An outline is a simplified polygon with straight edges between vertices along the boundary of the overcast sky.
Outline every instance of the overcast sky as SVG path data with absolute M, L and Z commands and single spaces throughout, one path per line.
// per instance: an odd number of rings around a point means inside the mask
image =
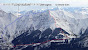
M 45 3 L 54 4 L 58 3 L 56 4 L 62 3 L 66 4 L 66 3 L 71 5 L 68 7 L 88 7 L 88 0 L 0 0 L 0 3 Z M 29 10 L 33 9 L 37 10 L 38 9 L 46 9 L 46 5 L 45 7 L 43 6 L 21 6 L 20 9 L 20 11 L 25 10 Z M 3 9 L 5 11 L 17 11 L 17 6 L 6 6 L 0 5 L 0 9 Z M 55 6 L 51 6 L 53 7 L 48 7 L 50 8 L 57 7 Z M 37 8 L 35 8 L 35 7 L 36 7 Z

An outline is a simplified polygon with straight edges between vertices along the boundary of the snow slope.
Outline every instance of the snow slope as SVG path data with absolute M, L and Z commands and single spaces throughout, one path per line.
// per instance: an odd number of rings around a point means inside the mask
M 78 12 L 73 12 L 67 11 L 63 9 L 64 10 L 60 10 L 50 11 L 51 17 L 52 15 L 55 19 L 57 26 L 60 27 L 71 34 L 75 34 L 79 35 L 81 29 L 84 29 L 81 31 L 83 31 L 83 33 L 88 26 L 88 22 L 87 24 L 88 19 L 88 15 L 80 13 L 79 14 L 79 10 Z M 74 9 L 74 11 L 75 11 L 75 10 Z

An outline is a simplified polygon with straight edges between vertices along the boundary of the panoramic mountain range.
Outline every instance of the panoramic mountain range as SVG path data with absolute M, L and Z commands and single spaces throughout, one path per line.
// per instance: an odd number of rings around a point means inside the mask
M 44 49 L 51 50 L 49 49 L 53 50 L 54 48 L 64 50 L 59 46 L 68 46 L 68 48 L 71 48 L 69 50 L 72 48 L 79 49 L 81 48 L 81 49 L 85 48 L 88 49 L 87 47 L 88 47 L 88 22 L 87 24 L 88 20 L 88 10 L 81 7 L 82 8 L 78 7 L 70 7 L 66 8 L 58 8 L 48 9 L 40 11 L 30 10 L 32 11 L 23 11 L 19 12 L 20 16 L 18 18 L 17 15 L 14 14 L 17 12 L 14 12 L 8 13 L 3 10 L 0 10 L 0 46 L 1 46 L 0 48 L 3 50 L 3 49 L 7 49 L 8 47 L 8 50 L 21 49 L 25 50 L 29 49 L 34 50 L 42 50 Z M 63 39 L 63 37 L 66 38 L 68 37 L 64 36 L 67 35 L 72 39 L 70 39 L 68 44 L 51 44 L 51 41 L 47 42 L 46 43 L 33 46 L 34 45 L 28 46 L 11 47 L 14 46 L 22 44 L 26 44 L 39 43 L 39 42 L 41 43 L 49 40 L 58 39 Z M 73 38 L 69 35 L 75 35 L 75 38 Z M 69 47 L 72 45 L 74 47 Z M 65 35 L 61 35 L 62 34 L 64 33 Z M 54 46 L 56 47 L 53 47 Z M 61 48 L 58 48 L 59 47 Z

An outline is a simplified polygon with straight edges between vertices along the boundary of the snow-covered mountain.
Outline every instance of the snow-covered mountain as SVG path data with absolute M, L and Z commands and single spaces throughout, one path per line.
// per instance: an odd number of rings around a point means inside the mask
M 72 12 L 70 10 L 67 11 L 67 10 L 65 10 L 63 9 L 63 10 L 55 10 L 55 11 L 50 11 L 51 16 L 53 16 L 55 18 L 55 20 L 58 27 L 60 27 L 70 33 L 70 34 L 76 34 L 79 35 L 80 31 L 82 28 L 83 32 L 86 30 L 86 28 L 88 27 L 88 23 L 87 22 L 88 21 L 88 15 L 87 14 L 82 14 L 82 13 L 80 13 L 80 11 L 74 10 L 74 12 Z M 84 10 L 83 11 L 84 11 Z M 88 11 L 88 10 L 87 10 Z M 82 11 L 81 12 L 82 12 Z
M 37 38 L 39 39 L 36 40 L 40 39 L 44 38 L 44 40 L 47 40 L 47 37 L 49 41 L 49 39 L 53 38 L 56 38 L 61 31 L 57 33 L 57 31 L 59 28 L 63 28 L 61 29 L 65 32 L 63 33 L 72 34 L 78 35 L 79 38 L 83 33 L 84 35 L 86 28 L 87 30 L 88 24 L 88 13 L 87 15 L 88 10 L 87 9 L 79 8 L 54 8 L 56 9 L 52 9 L 41 11 L 42 12 L 38 11 L 34 12 L 36 11 L 26 11 L 28 12 L 22 11 L 21 16 L 17 17 L 15 17 L 17 16 L 12 14 L 14 13 L 7 13 L 2 10 L 0 10 L 0 36 L 2 37 L 0 37 L 2 40 L 0 40 L 1 41 L 2 41 L 2 45 L 4 42 L 7 46 L 7 44 L 11 44 L 11 46 L 13 41 L 13 43 L 16 42 L 15 45 L 22 42 L 20 39 L 29 38 L 30 41 L 32 37 L 33 38 L 31 42 L 29 43 L 37 41 L 34 39 Z M 47 33 L 48 31 L 47 30 L 51 31 L 48 33 Z M 48 37 L 49 35 L 51 37 Z M 56 29 L 56 33 L 55 31 Z M 39 33 L 36 33 L 37 32 Z M 29 36 L 31 37 L 28 37 Z

